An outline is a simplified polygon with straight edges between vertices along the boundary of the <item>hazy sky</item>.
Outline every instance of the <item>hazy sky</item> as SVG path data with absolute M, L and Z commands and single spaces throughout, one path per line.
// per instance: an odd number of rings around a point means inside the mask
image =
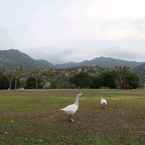
M 46 59 L 51 62 L 60 63 L 70 61 L 78 61 L 98 56 L 109 56 L 122 58 L 132 60 L 145 60 L 145 0 L 0 0 L 0 49 L 16 48 L 23 51 L 36 58 Z

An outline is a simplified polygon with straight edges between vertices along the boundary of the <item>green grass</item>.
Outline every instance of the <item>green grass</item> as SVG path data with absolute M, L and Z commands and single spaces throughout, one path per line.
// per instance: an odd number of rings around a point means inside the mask
M 145 89 L 139 89 L 137 90 L 82 90 L 85 95 L 81 97 L 80 104 L 80 108 L 78 113 L 74 116 L 75 122 L 73 123 L 68 123 L 67 116 L 59 110 L 66 105 L 71 104 L 74 100 L 74 95 L 79 91 L 75 90 L 46 90 L 48 91 L 38 90 L 14 91 L 0 91 L 0 145 L 144 145 L 145 143 Z M 99 101 L 102 96 L 108 99 L 109 104 L 106 110 L 100 108 Z

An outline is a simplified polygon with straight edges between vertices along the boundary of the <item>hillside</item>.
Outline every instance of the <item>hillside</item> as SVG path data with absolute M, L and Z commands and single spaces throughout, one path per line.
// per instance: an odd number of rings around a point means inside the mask
M 129 61 L 117 59 L 106 57 L 97 57 L 93 59 L 89 60 L 87 60 L 80 62 L 73 62 L 69 63 L 59 64 L 54 65 L 45 60 L 38 60 L 34 59 L 28 55 L 18 50 L 14 49 L 10 49 L 8 50 L 0 50 L 0 67 L 9 68 L 15 68 L 19 66 L 23 67 L 25 69 L 31 69 L 44 68 L 48 68 L 65 69 L 71 69 L 76 68 L 89 66 L 105 68 L 112 68 L 116 66 L 126 66 L 132 68 L 136 68 L 136 67 L 141 65 L 142 64 L 141 62 Z
M 130 61 L 123 60 L 119 59 L 117 59 L 106 57 L 96 57 L 96 58 L 89 60 L 83 61 L 78 63 L 70 62 L 72 63 L 59 64 L 54 66 L 59 69 L 60 68 L 73 68 L 83 66 L 97 66 L 105 68 L 112 68 L 116 66 L 126 66 L 132 68 L 136 67 L 136 66 L 141 64 L 140 62 Z
M 10 49 L 8 50 L 0 50 L 0 66 L 6 68 L 10 68 L 23 67 L 25 69 L 29 69 L 44 68 L 48 68 L 52 66 L 51 64 L 46 61 L 42 60 L 36 60 L 32 58 L 26 54 L 19 51 L 15 49 Z

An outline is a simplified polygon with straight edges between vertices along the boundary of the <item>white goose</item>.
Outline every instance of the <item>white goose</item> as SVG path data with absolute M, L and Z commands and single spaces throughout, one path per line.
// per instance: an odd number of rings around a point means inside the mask
M 70 122 L 74 122 L 73 118 L 71 117 L 78 111 L 79 107 L 79 102 L 80 96 L 84 95 L 81 93 L 80 93 L 76 95 L 76 99 L 74 103 L 74 104 L 69 105 L 64 108 L 60 109 L 63 111 L 68 115 L 69 115 L 69 120 Z
M 101 107 L 105 109 L 105 108 L 108 104 L 107 100 L 103 98 L 101 98 L 100 103 Z

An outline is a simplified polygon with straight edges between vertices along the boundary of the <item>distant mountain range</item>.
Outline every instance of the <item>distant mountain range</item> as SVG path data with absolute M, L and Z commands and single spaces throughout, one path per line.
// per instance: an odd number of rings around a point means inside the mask
M 66 69 L 68 68 L 72 68 L 84 66 L 98 66 L 104 68 L 112 68 L 116 66 L 128 66 L 126 67 L 134 68 L 139 65 L 143 63 L 134 61 L 129 61 L 118 59 L 116 59 L 108 57 L 97 57 L 95 58 L 90 60 L 86 60 L 78 63 L 72 63 L 74 62 L 68 63 L 67 63 L 55 65 L 55 67 L 59 69 L 60 67 L 60 69 L 62 68 Z
M 49 68 L 53 66 L 53 65 L 44 60 L 36 60 L 32 58 L 26 54 L 19 51 L 19 50 L 14 49 L 11 49 L 7 50 L 0 50 L 0 67 L 3 67 L 11 69 L 11 68 L 22 67 L 25 69 L 29 69 L 44 68 Z
M 116 66 L 126 66 L 131 68 L 135 68 L 140 67 L 142 68 L 143 62 L 129 61 L 118 59 L 111 58 L 107 57 L 97 57 L 93 59 L 89 60 L 87 60 L 80 62 L 75 62 L 60 64 L 55 65 L 48 62 L 49 61 L 43 60 L 38 60 L 34 59 L 28 55 L 18 50 L 14 49 L 11 49 L 7 50 L 0 50 L 0 67 L 13 68 L 20 66 L 24 68 L 25 69 L 31 69 L 44 68 L 48 68 L 65 69 L 74 68 L 78 67 L 87 66 L 96 66 L 104 68 L 112 68 Z

